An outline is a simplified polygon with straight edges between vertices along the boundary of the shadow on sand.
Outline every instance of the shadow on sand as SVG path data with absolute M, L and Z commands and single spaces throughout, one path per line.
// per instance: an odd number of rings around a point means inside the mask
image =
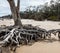
M 35 43 L 37 42 L 42 43 L 50 43 L 59 42 L 60 44 L 60 40 L 53 38 L 49 39 L 39 39 L 39 40 L 35 42 L 36 41 L 32 41 L 25 46 L 31 46 Z

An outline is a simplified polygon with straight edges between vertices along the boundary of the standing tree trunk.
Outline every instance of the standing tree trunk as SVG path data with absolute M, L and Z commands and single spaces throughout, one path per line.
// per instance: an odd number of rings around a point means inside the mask
M 10 6 L 10 8 L 12 13 L 12 17 L 14 20 L 15 26 L 23 27 L 22 26 L 21 19 L 20 16 L 19 11 L 20 7 L 19 9 L 20 5 L 20 0 L 17 0 L 17 6 L 15 6 L 14 0 L 7 0 Z

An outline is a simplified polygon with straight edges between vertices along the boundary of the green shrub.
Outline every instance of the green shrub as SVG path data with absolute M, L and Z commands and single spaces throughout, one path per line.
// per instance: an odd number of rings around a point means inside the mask
M 57 16 L 50 16 L 48 19 L 48 20 L 57 21 Z

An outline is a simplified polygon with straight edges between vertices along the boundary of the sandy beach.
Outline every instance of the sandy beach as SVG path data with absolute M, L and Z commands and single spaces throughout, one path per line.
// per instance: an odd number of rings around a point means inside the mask
M 48 42 L 50 41 L 39 41 L 37 42 L 36 42 L 30 46 L 27 45 L 21 46 L 19 48 L 18 47 L 16 52 L 19 53 L 60 53 L 60 42 L 58 41 Z M 37 21 L 26 19 L 22 19 L 21 22 L 22 20 L 22 24 L 32 24 L 33 26 L 37 26 L 44 29 L 48 30 L 55 29 L 60 29 L 60 22 L 56 21 Z M 3 20 L 0 20 L 0 26 L 5 25 L 7 26 L 14 25 L 14 23 L 12 19 L 10 20 L 6 19 L 8 20 L 4 19 L 6 20 L 1 21 Z M 58 38 L 56 37 L 55 37 L 56 39 Z
M 60 43 L 58 42 L 49 43 L 45 42 L 38 42 L 34 43 L 32 46 L 23 46 L 17 49 L 17 53 L 60 53 Z
M 33 26 L 37 26 L 44 29 L 48 30 L 55 29 L 60 29 L 60 22 L 58 21 L 37 21 L 30 19 L 32 20 L 28 19 L 22 19 L 21 22 L 22 20 L 22 24 L 32 24 Z M 13 19 L 8 19 L 10 20 L 7 19 L 2 20 L 4 21 L 0 20 L 0 26 L 5 25 L 7 26 L 14 25 L 14 23 Z

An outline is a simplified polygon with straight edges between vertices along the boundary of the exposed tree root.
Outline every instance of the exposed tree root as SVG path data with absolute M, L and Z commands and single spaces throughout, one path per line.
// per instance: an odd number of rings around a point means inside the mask
M 0 43 L 1 47 L 10 47 L 11 50 L 15 51 L 17 46 L 22 44 L 26 44 L 26 45 L 30 43 L 32 41 L 38 41 L 40 38 L 40 40 L 43 39 L 45 39 L 43 40 L 47 39 L 48 36 L 48 39 L 51 38 L 51 34 L 57 35 L 55 34 L 58 33 L 58 37 L 60 40 L 60 29 L 55 29 L 47 31 L 47 30 L 37 27 L 31 25 L 27 25 L 25 26 L 24 24 L 23 28 L 19 29 L 21 28 L 12 27 L 8 27 L 1 30 L 0 31 Z M 14 48 L 14 49 L 13 50 L 13 48 Z

